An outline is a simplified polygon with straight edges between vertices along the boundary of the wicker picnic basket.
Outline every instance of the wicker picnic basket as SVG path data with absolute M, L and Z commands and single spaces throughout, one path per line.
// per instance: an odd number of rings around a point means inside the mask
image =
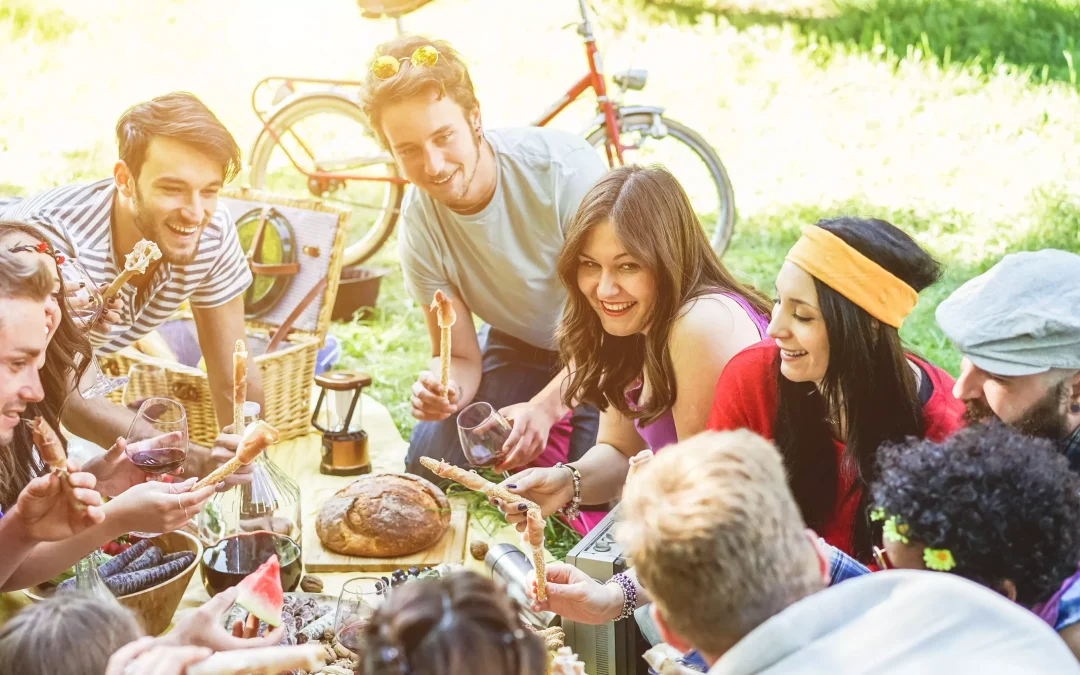
M 311 200 L 294 199 L 246 188 L 224 190 L 221 198 L 232 214 L 256 279 L 284 284 L 285 290 L 274 295 L 276 303 L 253 316 L 249 304 L 253 292 L 245 294 L 247 341 L 261 375 L 265 402 L 261 417 L 279 430 L 283 439 L 299 437 L 310 430 L 310 402 L 317 355 L 327 335 L 342 268 L 345 238 L 350 211 Z M 201 368 L 150 356 L 132 345 L 115 353 L 98 357 L 103 371 L 111 376 L 126 375 L 133 363 L 163 365 L 170 396 L 186 406 L 190 442 L 210 447 L 221 429 L 215 413 L 206 373 Z M 252 243 L 252 230 L 261 250 L 263 222 L 252 228 L 255 220 L 265 221 L 268 216 L 290 232 L 293 263 L 280 259 L 262 265 Z M 292 273 L 266 276 L 260 270 L 291 267 Z M 190 312 L 180 311 L 171 321 L 192 323 Z M 109 399 L 120 404 L 123 390 L 110 393 Z M 287 324 L 285 336 L 277 335 L 282 324 Z M 280 343 L 268 352 L 276 337 Z

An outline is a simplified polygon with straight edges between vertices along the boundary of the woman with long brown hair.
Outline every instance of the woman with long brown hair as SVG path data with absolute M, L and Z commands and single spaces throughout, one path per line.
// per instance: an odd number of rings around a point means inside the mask
M 587 193 L 567 231 L 558 262 L 558 273 L 569 295 L 558 331 L 560 357 L 572 372 L 565 386 L 564 402 L 588 402 L 602 410 L 597 444 L 580 460 L 568 465 L 529 469 L 510 478 L 505 487 L 538 503 L 545 516 L 569 503 L 568 519 L 581 531 L 593 525 L 575 518 L 578 504 L 606 504 L 619 494 L 630 466 L 630 458 L 644 450 L 654 451 L 704 430 L 712 400 L 715 382 L 730 357 L 763 337 L 771 305 L 763 295 L 734 279 L 711 249 L 686 194 L 674 176 L 662 167 L 624 166 L 609 172 Z M 510 521 L 520 521 L 520 514 L 507 514 Z
M 122 439 L 105 454 L 89 459 L 82 468 L 96 477 L 96 488 L 101 494 L 116 497 L 103 507 L 105 520 L 67 539 L 36 545 L 15 571 L 0 586 L 0 592 L 22 588 L 48 579 L 69 567 L 88 552 L 121 535 L 133 531 L 170 531 L 182 527 L 214 492 L 213 487 L 187 493 L 195 478 L 182 483 L 144 482 L 145 474 L 128 461 Z M 11 221 L 0 221 L 0 249 L 19 258 L 34 261 L 49 270 L 54 282 L 53 295 L 46 301 L 46 323 L 48 338 L 44 361 L 38 365 L 43 396 L 43 400 L 27 404 L 23 418 L 42 416 L 67 446 L 60 429 L 61 414 L 70 395 L 80 396 L 76 383 L 89 360 L 90 346 L 84 334 L 68 314 L 58 266 L 63 261 L 43 236 L 27 224 Z M 21 424 L 16 427 L 11 444 L 0 448 L 0 509 L 6 512 L 32 480 L 46 471 L 34 448 L 27 425 Z
M 55 252 L 33 228 L 22 223 L 11 221 L 0 221 L 0 248 L 29 259 L 36 259 L 47 267 L 54 276 L 55 286 L 52 296 L 46 300 L 46 307 L 49 335 L 47 349 L 39 366 L 39 374 L 45 397 L 42 401 L 28 405 L 25 416 L 29 418 L 40 416 L 54 429 L 59 429 L 61 416 L 68 397 L 73 393 L 77 382 L 89 364 L 91 348 L 83 333 L 72 320 L 61 296 L 62 291 Z M 0 453 L 0 508 L 6 508 L 13 504 L 22 488 L 43 468 L 35 456 L 29 427 L 21 424 L 16 430 L 9 452 Z M 60 434 L 61 442 L 66 446 L 67 440 Z

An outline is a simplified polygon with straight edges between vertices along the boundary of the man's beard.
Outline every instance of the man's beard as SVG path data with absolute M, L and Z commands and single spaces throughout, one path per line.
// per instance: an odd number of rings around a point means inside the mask
M 463 186 L 460 195 L 456 198 L 459 203 L 465 199 L 475 179 L 478 170 L 481 157 L 481 136 L 477 136 L 475 140 L 475 156 L 472 171 L 467 175 L 463 175 Z
M 1067 382 L 1062 381 L 1053 387 L 1024 413 L 1023 417 L 1012 425 L 1025 434 L 1057 441 L 1068 436 L 1070 431 L 1063 405 L 1067 391 Z M 994 420 L 1001 421 L 983 398 L 966 401 L 964 421 L 967 425 Z
M 198 254 L 201 232 L 207 223 L 209 219 L 199 224 L 199 235 L 190 253 L 179 253 L 165 244 L 169 229 L 165 223 L 176 219 L 170 214 L 160 223 L 155 222 L 152 216 L 144 209 L 141 198 L 136 187 L 133 198 L 133 209 L 132 218 L 134 224 L 143 237 L 152 241 L 158 245 L 164 262 L 174 265 L 184 265 L 192 263 Z M 185 223 L 184 227 L 191 227 Z M 116 252 L 120 255 L 125 252 Z

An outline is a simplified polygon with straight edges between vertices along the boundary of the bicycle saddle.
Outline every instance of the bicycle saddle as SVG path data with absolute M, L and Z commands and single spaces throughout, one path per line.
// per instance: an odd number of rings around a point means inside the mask
M 398 18 L 418 9 L 433 0 L 356 0 L 364 18 L 374 19 L 383 18 Z

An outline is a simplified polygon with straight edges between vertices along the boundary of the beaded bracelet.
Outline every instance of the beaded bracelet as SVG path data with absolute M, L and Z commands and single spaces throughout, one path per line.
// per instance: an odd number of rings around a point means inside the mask
M 574 492 L 573 496 L 568 505 L 564 505 L 560 510 L 568 521 L 578 518 L 580 514 L 581 492 L 581 476 L 577 468 L 559 461 L 554 468 L 564 468 L 570 471 L 572 477 Z
M 637 591 L 633 581 L 626 573 L 620 573 L 613 576 L 608 580 L 607 584 L 615 584 L 622 588 L 624 599 L 622 611 L 614 620 L 617 621 L 632 617 L 637 606 Z

